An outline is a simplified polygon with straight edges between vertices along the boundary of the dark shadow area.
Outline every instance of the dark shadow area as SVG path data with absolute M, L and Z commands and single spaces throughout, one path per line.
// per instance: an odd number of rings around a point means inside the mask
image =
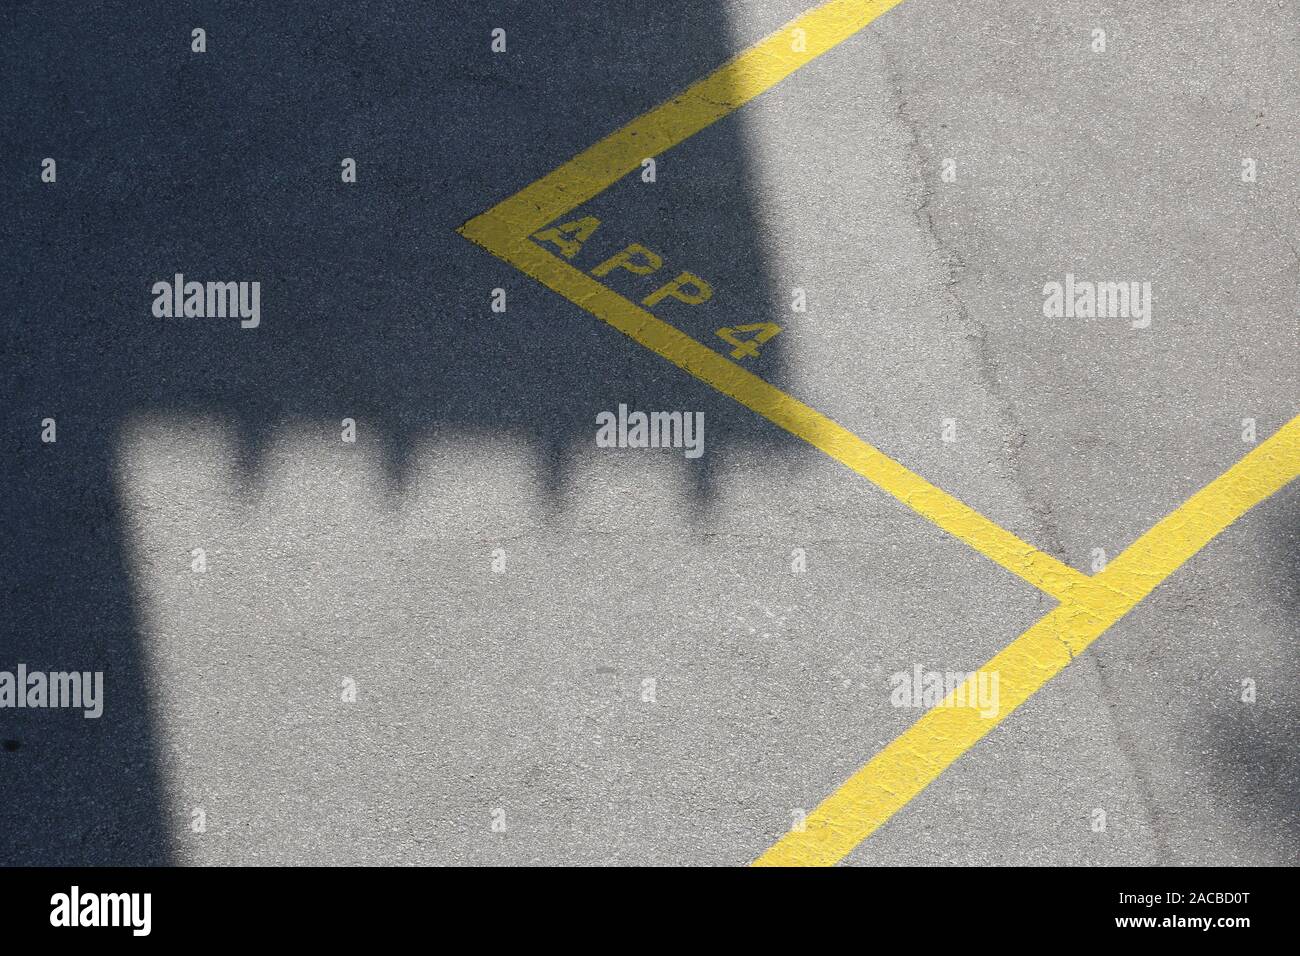
M 743 444 L 788 448 L 793 440 L 459 237 L 456 227 L 730 58 L 730 29 L 718 4 L 668 0 L 651 5 L 142 3 L 109 8 L 19 3 L 0 11 L 0 53 L 6 93 L 0 130 L 3 189 L 3 585 L 0 589 L 0 669 L 104 671 L 106 704 L 101 720 L 50 710 L 0 710 L 0 864 L 138 864 L 167 862 L 188 819 L 167 817 L 144 643 L 116 484 L 116 444 L 124 423 L 138 415 L 211 417 L 234 424 L 242 436 L 242 469 L 254 484 L 267 439 L 286 422 L 356 420 L 363 433 L 384 445 L 396 489 L 415 449 L 446 431 L 504 431 L 534 443 L 542 482 L 558 493 L 574 451 L 594 446 L 595 413 L 618 408 L 703 410 L 708 424 L 707 454 L 688 468 L 684 507 L 707 508 L 710 458 Z M 760 321 L 772 297 L 747 185 L 753 182 L 737 121 L 710 132 L 708 175 L 734 188 L 726 221 L 700 224 L 725 238 L 730 265 L 718 288 L 744 289 L 747 313 L 716 322 Z M 234 318 L 153 318 L 151 287 L 177 273 L 197 281 L 260 281 L 261 326 L 245 331 Z M 765 350 L 762 374 L 781 379 L 780 339 Z M 339 181 L 344 157 L 357 159 L 357 184 Z M 494 27 L 508 31 L 505 55 L 488 49 Z M 207 53 L 190 52 L 194 27 L 207 30 Z M 40 182 L 44 157 L 57 160 L 57 183 Z M 489 310 L 496 287 L 507 289 L 507 314 Z M 57 443 L 40 441 L 45 418 L 57 421 Z M 192 541 L 176 542 L 177 562 L 187 562 Z
M 1234 707 L 1211 714 L 1206 726 L 1189 728 L 1189 736 L 1199 741 L 1223 794 L 1232 795 L 1225 801 L 1237 814 L 1243 829 L 1264 823 L 1277 846 L 1289 850 L 1292 865 L 1300 858 L 1300 812 L 1295 795 L 1300 772 L 1295 736 L 1300 723 L 1300 708 L 1294 680 L 1278 681 L 1259 676 L 1255 668 L 1244 662 L 1234 691 L 1240 701 L 1240 678 L 1256 678 L 1256 701 L 1250 704 L 1234 702 Z M 1280 619 L 1290 638 L 1271 650 L 1282 664 L 1275 673 L 1294 677 L 1300 636 L 1300 487 L 1293 485 L 1258 507 L 1256 521 L 1251 523 L 1258 548 L 1255 556 L 1260 580 L 1267 581 L 1274 599 L 1263 607 L 1243 609 L 1237 613 L 1244 621 L 1259 621 L 1260 640 L 1274 628 L 1260 619 L 1265 613 Z

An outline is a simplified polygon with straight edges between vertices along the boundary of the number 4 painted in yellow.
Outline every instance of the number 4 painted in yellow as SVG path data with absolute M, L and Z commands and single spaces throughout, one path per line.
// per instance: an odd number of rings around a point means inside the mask
M 726 342 L 734 347 L 730 354 L 732 358 L 758 357 L 759 353 L 758 346 L 771 339 L 782 330 L 778 325 L 771 323 L 755 323 L 718 329 L 715 334 Z M 751 337 L 744 339 L 738 338 L 737 333 L 754 333 Z

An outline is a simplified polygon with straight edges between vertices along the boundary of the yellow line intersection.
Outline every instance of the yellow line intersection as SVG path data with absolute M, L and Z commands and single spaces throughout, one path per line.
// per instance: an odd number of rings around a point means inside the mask
M 927 712 L 808 814 L 805 828 L 790 831 L 756 860 L 756 865 L 827 865 L 837 863 L 893 815 L 1229 524 L 1300 475 L 1300 416 L 1294 419 L 1151 529 L 1096 575 L 1088 576 L 1033 547 L 822 414 L 634 303 L 528 238 L 638 168 L 644 158 L 656 156 L 721 119 L 870 24 L 903 0 L 831 0 L 786 25 L 709 75 L 461 227 L 461 234 L 685 371 L 845 465 L 969 546 L 1061 603 L 996 655 L 966 681 L 972 690 L 981 673 L 996 671 L 1001 682 L 997 714 L 985 717 L 976 708 L 939 706 Z M 966 694 L 966 685 L 949 696 Z M 800 30 L 800 45 L 790 40 Z
M 1000 681 L 997 714 L 987 718 L 975 708 L 940 705 L 928 711 L 809 814 L 804 831 L 788 833 L 755 862 L 761 865 L 830 865 L 843 858 L 967 750 L 1044 685 L 1174 571 L 1241 515 L 1300 475 L 1300 415 L 1138 539 L 1101 572 L 1091 578 L 1083 601 L 1069 598 L 1014 640 L 949 696 L 972 692 L 979 673 L 997 673 Z

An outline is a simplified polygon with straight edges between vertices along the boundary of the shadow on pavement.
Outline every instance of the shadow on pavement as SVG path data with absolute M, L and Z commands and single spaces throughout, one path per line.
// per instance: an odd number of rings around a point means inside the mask
M 156 742 L 155 703 L 117 497 L 115 453 L 123 425 L 136 415 L 214 418 L 236 426 L 252 494 L 268 437 L 285 424 L 351 419 L 383 444 L 395 494 L 415 449 L 449 430 L 504 431 L 536 448 L 540 479 L 558 497 L 572 453 L 594 441 L 594 413 L 625 403 L 631 408 L 704 410 L 709 454 L 686 468 L 688 506 L 707 510 L 710 456 L 739 443 L 777 445 L 790 439 L 454 234 L 455 227 L 727 60 L 734 51 L 720 4 L 669 1 L 589 6 L 366 3 L 351 5 L 156 2 L 95 9 L 9 5 L 0 14 L 0 48 L 8 93 L 3 128 L 4 223 L 4 576 L 0 599 L 0 669 L 105 671 L 105 716 L 87 721 L 79 712 L 0 709 L 0 864 L 141 864 L 168 862 L 189 818 L 171 818 Z M 245 331 L 235 319 L 160 320 L 151 316 L 152 285 L 179 273 L 192 280 L 261 281 L 261 325 Z M 764 251 L 743 191 L 724 227 L 735 265 L 728 277 L 760 300 L 768 296 Z M 738 123 L 715 132 L 714 166 L 742 191 L 751 179 Z M 507 53 L 490 53 L 490 30 L 507 29 Z M 507 288 L 508 313 L 490 312 L 491 290 Z M 339 181 L 343 157 L 357 160 L 358 183 Z M 58 161 L 56 184 L 39 181 L 42 158 Z M 206 29 L 207 53 L 189 50 L 194 27 Z M 57 420 L 57 443 L 39 440 L 45 418 Z M 780 375 L 779 341 L 766 357 L 766 372 Z M 189 541 L 176 543 L 178 568 L 188 564 Z

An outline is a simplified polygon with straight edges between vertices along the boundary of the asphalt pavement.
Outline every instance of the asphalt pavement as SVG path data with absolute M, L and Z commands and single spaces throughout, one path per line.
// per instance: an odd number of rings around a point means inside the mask
M 0 667 L 104 672 L 104 713 L 0 708 L 0 863 L 746 864 L 754 860 L 922 715 L 896 702 L 893 674 L 974 672 L 1057 602 L 839 463 L 456 234 L 457 228 L 779 29 L 811 3 L 665 1 L 652 4 L 134 4 L 131 11 L 10 5 L 0 15 L 4 79 L 4 474 Z M 573 211 L 600 221 L 570 262 L 587 273 L 634 242 L 709 284 L 707 302 L 658 302 L 655 316 L 726 355 L 718 329 L 769 322 L 781 330 L 740 363 L 1043 552 L 1089 575 L 1294 418 L 1300 389 L 1300 7 L 1282 0 L 1148 3 L 907 0 L 739 109 L 666 151 Z M 1300 708 L 1300 487 L 1293 484 L 1247 512 L 848 855 L 847 864 L 1296 864 L 1300 859 L 1296 733 Z M 156 318 L 151 287 L 180 273 L 196 281 L 260 281 L 259 327 L 228 317 Z M 703 450 L 599 447 L 596 416 L 620 409 L 704 413 Z M 1069 281 L 1150 285 L 1149 316 L 1051 317 L 1045 288 Z M 614 267 L 604 284 L 640 302 L 661 278 Z

